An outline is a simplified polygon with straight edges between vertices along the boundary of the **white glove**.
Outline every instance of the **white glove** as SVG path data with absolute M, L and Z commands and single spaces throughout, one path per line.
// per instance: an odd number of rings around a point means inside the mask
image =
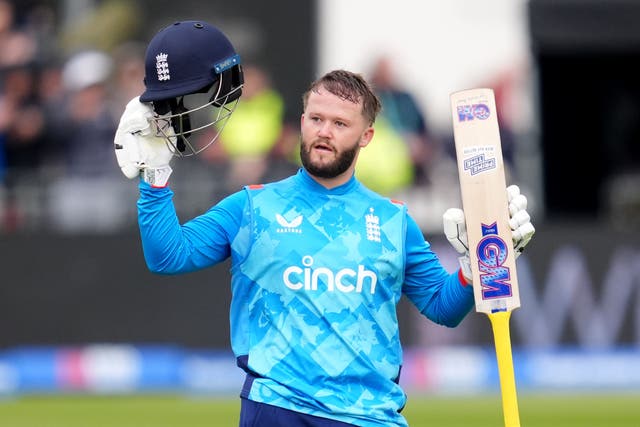
M 462 209 L 456 208 L 449 208 L 443 215 L 443 223 L 445 235 L 456 251 L 462 255 L 458 259 L 462 273 L 468 283 L 471 283 L 473 277 L 470 263 L 467 232 L 464 213 Z
M 164 137 L 157 136 L 155 121 L 150 119 L 155 115 L 149 104 L 140 102 L 138 97 L 134 97 L 127 105 L 121 117 L 114 139 L 115 154 L 119 165 L 124 175 L 129 179 L 133 179 L 139 176 L 154 187 L 165 187 L 172 171 L 169 164 L 174 154 Z M 173 128 L 169 124 L 164 132 L 169 138 L 175 138 Z
M 515 254 L 515 258 L 517 259 L 531 239 L 536 230 L 530 220 L 530 216 L 526 210 L 527 204 L 527 200 L 525 196 L 521 194 L 518 185 L 512 185 L 507 188 L 507 192 L 510 218 L 509 222 L 512 233 L 512 237 Z M 443 215 L 443 223 L 445 235 L 456 251 L 462 255 L 459 260 L 463 274 L 468 281 L 471 282 L 472 275 L 470 266 L 468 242 L 464 213 L 461 209 L 455 208 L 450 208 Z
M 510 217 L 509 223 L 512 231 L 512 239 L 516 258 L 520 255 L 535 233 L 535 229 L 530 219 L 530 216 L 526 210 L 527 206 L 527 199 L 524 195 L 520 194 L 520 188 L 516 185 L 510 185 L 507 189 Z

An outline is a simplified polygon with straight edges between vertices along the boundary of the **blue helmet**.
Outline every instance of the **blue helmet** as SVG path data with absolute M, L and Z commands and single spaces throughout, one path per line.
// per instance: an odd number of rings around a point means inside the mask
M 180 155 L 196 154 L 206 148 L 214 142 L 235 108 L 237 102 L 241 95 L 244 81 L 240 58 L 228 38 L 217 28 L 203 21 L 180 21 L 166 27 L 154 36 L 148 45 L 145 56 L 145 90 L 140 97 L 140 102 L 151 102 L 156 115 L 156 128 L 173 146 L 174 152 Z M 214 137 L 210 141 L 194 140 L 190 142 L 189 138 L 204 129 L 216 130 Z M 166 132 L 170 125 L 173 131 Z

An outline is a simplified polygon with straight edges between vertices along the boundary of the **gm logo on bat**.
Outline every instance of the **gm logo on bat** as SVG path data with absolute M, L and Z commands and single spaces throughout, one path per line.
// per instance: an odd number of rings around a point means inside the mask
M 508 250 L 505 241 L 498 236 L 497 223 L 488 225 L 482 224 L 482 238 L 476 248 L 482 293 L 482 300 L 508 297 L 512 296 L 512 289 L 510 273 L 510 269 L 504 266 L 507 256 Z
M 482 103 L 467 105 L 461 105 L 457 106 L 457 110 L 459 122 L 470 121 L 476 119 L 481 120 L 485 120 L 489 118 L 491 113 L 489 108 L 486 104 Z

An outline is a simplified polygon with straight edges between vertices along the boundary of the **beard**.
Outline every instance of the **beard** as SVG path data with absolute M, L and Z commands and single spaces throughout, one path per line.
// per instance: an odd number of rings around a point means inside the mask
M 309 174 L 316 177 L 326 179 L 334 178 L 346 172 L 353 163 L 358 152 L 359 147 L 358 143 L 354 144 L 353 147 L 341 152 L 334 151 L 336 155 L 335 159 L 327 163 L 315 162 L 311 159 L 311 149 L 314 143 L 305 143 L 301 136 L 300 147 L 300 156 L 302 164 Z

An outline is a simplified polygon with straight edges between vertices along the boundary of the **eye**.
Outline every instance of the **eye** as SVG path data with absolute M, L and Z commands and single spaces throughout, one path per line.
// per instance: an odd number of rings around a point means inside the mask
M 335 124 L 337 127 L 346 127 L 347 125 L 347 124 L 341 121 L 336 121 Z

